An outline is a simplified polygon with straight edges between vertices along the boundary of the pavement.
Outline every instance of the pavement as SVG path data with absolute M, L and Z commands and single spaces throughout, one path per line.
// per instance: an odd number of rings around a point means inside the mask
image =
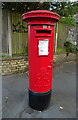
M 2 114 L 3 118 L 76 118 L 76 74 L 77 76 L 76 69 L 76 63 L 75 61 L 72 61 L 61 64 L 53 69 L 53 89 L 50 104 L 48 108 L 46 110 L 42 111 L 37 111 L 30 108 L 28 104 L 28 74 L 27 72 L 22 74 L 17 74 L 5 76 L 2 77 L 2 103 L 3 101 L 2 110 Z
M 19 74 L 4 76 L 2 78 L 2 113 L 3 118 L 76 118 L 76 74 L 76 64 L 73 60 L 73 62 L 69 62 L 59 65 L 61 66 L 55 67 L 54 66 L 53 73 L 53 89 L 50 103 L 49 107 L 46 110 L 42 111 L 37 111 L 30 108 L 28 104 L 28 73 Z
M 70 52 L 68 56 L 67 57 L 65 53 L 61 54 L 55 54 L 54 57 L 54 64 L 56 65 L 67 62 L 72 61 L 76 61 L 78 58 L 77 54 L 71 53 Z

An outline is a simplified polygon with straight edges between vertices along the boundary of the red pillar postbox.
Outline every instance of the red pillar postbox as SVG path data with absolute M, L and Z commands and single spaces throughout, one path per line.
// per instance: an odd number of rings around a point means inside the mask
M 28 50 L 29 68 L 29 104 L 33 109 L 40 110 L 44 110 L 48 105 L 50 101 L 52 89 L 52 69 L 53 57 L 54 39 L 54 23 L 58 21 L 59 19 L 59 15 L 55 13 L 49 11 L 43 10 L 35 10 L 37 11 L 33 11 L 23 14 L 22 17 L 24 21 L 28 22 Z

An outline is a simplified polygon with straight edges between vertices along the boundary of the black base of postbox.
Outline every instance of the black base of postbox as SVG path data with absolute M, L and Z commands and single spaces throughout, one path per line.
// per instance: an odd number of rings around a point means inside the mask
M 50 102 L 51 96 L 51 92 L 52 90 L 49 91 L 44 93 L 39 93 L 33 92 L 29 90 L 29 106 L 34 109 L 40 111 L 41 111 L 47 108 Z

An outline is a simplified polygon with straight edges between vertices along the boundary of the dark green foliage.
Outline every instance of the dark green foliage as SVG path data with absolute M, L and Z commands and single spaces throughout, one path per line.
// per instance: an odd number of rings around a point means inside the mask
M 67 40 L 64 44 L 65 47 L 71 47 L 72 45 L 72 43 L 68 41 Z
M 49 10 L 50 5 L 49 2 L 39 3 L 41 2 L 3 2 L 2 6 L 3 4 L 3 8 L 8 9 L 12 10 L 11 11 L 23 13 L 35 10 Z
M 78 2 L 70 2 L 66 1 L 68 2 L 3 2 L 2 5 L 3 8 L 9 9 L 13 11 L 20 12 L 22 13 L 34 10 L 50 10 L 50 11 L 58 13 L 60 16 L 66 16 L 64 17 L 72 16 L 77 13 L 78 13 Z
M 69 52 L 74 53 L 78 52 L 78 47 L 72 44 L 71 42 L 67 41 L 64 43 L 64 47 L 65 47 L 67 53 L 71 53 Z
M 78 2 L 74 1 L 76 2 L 70 2 L 66 1 L 68 2 L 50 2 L 51 6 L 50 4 L 51 10 L 52 11 L 57 13 L 61 16 L 68 17 L 68 16 L 72 16 L 77 13 L 78 13 Z
M 72 51 L 70 50 L 72 46 L 72 44 L 68 41 L 67 40 L 64 44 L 65 48 L 66 48 L 66 52 L 70 53 L 68 52 Z
M 59 22 L 62 23 L 67 24 L 73 26 L 75 26 L 76 22 L 74 18 L 74 15 L 78 13 L 78 2 L 70 2 L 66 1 L 68 2 L 52 2 L 50 3 L 51 5 L 50 4 L 51 8 L 50 7 L 51 11 L 58 13 L 61 17 L 59 18 L 61 18 Z
M 78 47 L 76 47 L 76 51 L 78 52 Z
M 67 24 L 71 26 L 75 26 L 76 24 L 75 19 L 73 17 L 69 16 L 70 17 L 61 17 L 60 21 L 58 22 L 62 23 Z

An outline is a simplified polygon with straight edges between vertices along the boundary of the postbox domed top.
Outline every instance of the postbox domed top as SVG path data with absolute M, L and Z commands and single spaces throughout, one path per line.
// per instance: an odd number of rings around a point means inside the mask
M 41 18 L 39 17 L 44 18 L 50 18 L 56 20 L 54 21 L 58 21 L 60 18 L 61 17 L 57 14 L 56 13 L 45 10 L 35 10 L 37 11 L 33 11 L 25 13 L 22 15 L 23 20 L 25 20 L 29 18 Z

